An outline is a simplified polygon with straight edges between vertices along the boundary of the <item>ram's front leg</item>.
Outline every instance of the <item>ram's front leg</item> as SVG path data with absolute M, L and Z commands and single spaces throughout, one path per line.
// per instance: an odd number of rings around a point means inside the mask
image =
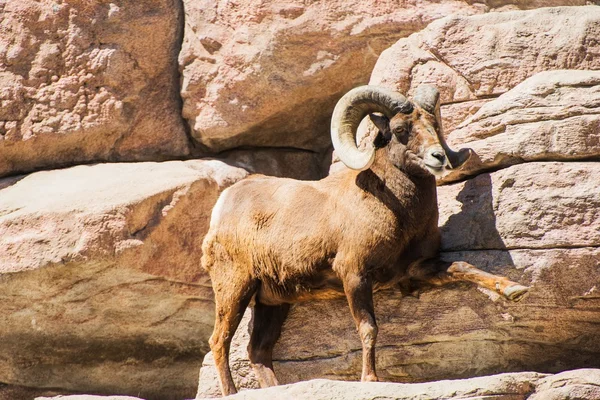
M 530 288 L 509 280 L 508 278 L 492 274 L 481 270 L 466 262 L 446 262 L 439 260 L 427 260 L 420 266 L 425 271 L 434 269 L 441 272 L 422 277 L 418 279 L 434 286 L 440 286 L 454 282 L 471 282 L 481 287 L 495 291 L 512 301 L 520 301 Z
M 363 359 L 361 381 L 378 381 L 375 364 L 375 347 L 378 330 L 374 313 L 372 285 L 371 280 L 367 277 L 352 273 L 348 273 L 343 279 L 344 290 L 362 343 Z

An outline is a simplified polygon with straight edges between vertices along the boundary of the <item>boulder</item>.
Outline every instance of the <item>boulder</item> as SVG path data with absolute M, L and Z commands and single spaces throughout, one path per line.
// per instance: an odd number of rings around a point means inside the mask
M 331 157 L 324 157 L 323 154 L 311 151 L 291 149 L 259 148 L 254 148 L 250 149 L 236 149 L 219 153 L 219 159 L 229 164 L 242 168 L 252 173 L 303 180 L 318 180 L 326 176 L 331 162 Z
M 600 247 L 600 162 L 536 162 L 516 165 L 493 173 L 485 173 L 461 183 L 438 187 L 438 194 L 442 240 L 442 249 L 446 251 L 467 250 L 491 250 L 528 248 L 532 249 L 582 247 Z
M 103 164 L 40 172 L 0 181 L 0 338 L 0 382 L 15 386 L 71 392 L 131 395 L 152 398 L 177 399 L 193 397 L 197 384 L 197 371 L 206 352 L 214 318 L 212 291 L 208 277 L 200 267 L 201 243 L 208 226 L 211 210 L 221 190 L 247 175 L 246 171 L 217 161 L 196 160 L 183 162 Z
M 71 395 L 67 396 L 47 397 L 36 397 L 35 400 L 93 400 L 144 400 L 137 397 L 123 396 L 106 396 L 84 395 Z
M 0 176 L 69 165 L 101 161 L 148 160 L 157 161 L 188 154 L 189 146 L 180 112 L 177 69 L 178 42 L 183 28 L 183 7 L 173 0 L 146 0 L 130 3 L 102 1 L 90 6 L 89 2 L 80 0 L 61 2 L 21 0 L 0 3 L 0 102 Z
M 460 380 L 449 380 L 425 383 L 411 384 L 346 382 L 320 379 L 259 390 L 245 391 L 225 398 L 230 399 L 299 399 L 304 398 L 330 400 L 338 399 L 367 400 L 381 399 L 408 400 L 418 399 L 423 400 L 481 399 L 496 400 L 556 400 L 571 399 L 600 400 L 600 369 L 580 369 L 553 375 L 543 374 L 532 372 L 510 373 Z M 140 400 L 132 397 L 108 396 L 73 395 L 54 397 L 39 397 L 35 400 Z
M 453 147 L 471 147 L 477 154 L 460 170 L 454 171 L 445 177 L 445 181 L 455 180 L 484 171 L 529 161 L 564 160 L 579 160 L 600 157 L 600 71 L 557 70 L 539 73 L 527 79 L 508 92 L 486 103 L 471 117 L 462 123 L 448 135 L 448 143 Z
M 569 371 L 540 379 L 537 383 L 535 393 L 530 396 L 527 400 L 552 400 L 573 399 L 600 400 L 600 370 L 594 369 L 581 370 Z
M 454 15 L 435 21 L 422 31 L 400 40 L 382 53 L 372 73 L 370 83 L 392 88 L 411 95 L 419 84 L 424 83 L 435 84 L 442 93 L 442 111 L 445 129 L 449 132 L 467 117 L 474 114 L 485 102 L 506 92 L 537 72 L 558 69 L 600 70 L 600 58 L 593 56 L 600 51 L 600 9 L 596 6 L 547 8 L 525 11 L 510 11 L 470 16 Z
M 186 25 L 179 61 L 183 77 L 181 92 L 183 100 L 183 114 L 191 127 L 192 135 L 206 150 L 219 151 L 245 146 L 288 147 L 323 152 L 331 146 L 329 135 L 329 120 L 336 101 L 349 89 L 367 82 L 379 54 L 397 40 L 423 29 L 430 22 L 454 13 L 462 15 L 479 14 L 498 7 L 527 9 L 539 7 L 540 1 L 466 1 L 446 0 L 441 2 L 387 1 L 367 2 L 355 0 L 342 2 L 293 0 L 266 2 L 256 0 L 250 1 L 208 0 L 198 1 L 184 0 Z M 596 31 L 591 9 L 579 11 L 569 18 L 545 18 L 557 27 L 568 19 L 568 28 L 577 25 L 583 36 L 586 28 L 590 28 L 589 38 L 593 38 Z M 571 36 L 559 42 L 555 37 L 555 29 L 548 41 L 557 52 L 561 43 L 572 43 Z M 585 1 L 556 1 L 542 2 L 546 5 L 584 5 Z M 499 23 L 509 18 L 491 17 L 480 23 Z M 411 55 L 413 64 L 422 61 Z M 442 37 L 446 32 L 433 31 Z M 576 20 L 584 15 L 583 24 Z M 466 40 L 461 36 L 453 41 Z M 394 62 L 402 59 L 392 56 Z M 518 49 L 514 55 L 522 56 Z M 589 61 L 581 69 L 593 62 Z
M 546 375 L 530 372 L 510 373 L 460 380 L 452 380 L 415 384 L 375 383 L 344 382 L 319 379 L 306 382 L 251 391 L 245 391 L 225 398 L 244 400 L 272 398 L 292 399 L 299 398 L 309 398 L 317 400 L 347 399 L 352 400 L 371 400 L 384 398 L 392 400 L 450 400 L 454 399 L 525 400 L 550 399 L 555 400 L 570 398 L 576 399 L 595 400 L 600 399 L 600 391 L 598 387 L 600 380 L 600 370 L 582 369 L 554 375 Z M 564 397 L 558 397 L 548 386 L 549 382 L 556 384 Z
M 598 311 L 600 272 L 598 268 L 600 219 L 596 214 L 598 203 L 600 163 L 570 163 L 548 162 L 521 164 L 463 182 L 438 188 L 444 260 L 465 260 L 483 269 L 531 286 L 530 294 L 519 303 L 508 302 L 494 293 L 467 285 L 456 285 L 424 292 L 418 298 L 402 296 L 399 291 L 378 292 L 375 296 L 376 314 L 379 328 L 377 362 L 380 378 L 385 381 L 413 382 L 477 376 L 506 371 L 522 371 L 557 372 L 573 368 L 596 367 L 600 358 L 600 345 L 595 339 L 600 318 Z M 317 378 L 358 380 L 361 372 L 361 344 L 345 300 L 335 300 L 294 305 L 284 326 L 282 335 L 274 350 L 275 370 L 281 383 L 290 383 Z M 246 345 L 250 320 L 249 315 L 234 340 L 233 368 L 239 387 L 255 387 L 256 383 L 247 360 Z M 199 397 L 218 393 L 214 368 L 208 355 L 200 374 Z

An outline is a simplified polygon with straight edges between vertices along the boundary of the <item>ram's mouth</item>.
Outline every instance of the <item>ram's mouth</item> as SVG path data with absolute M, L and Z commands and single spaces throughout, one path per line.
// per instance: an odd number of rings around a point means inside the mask
M 443 165 L 439 165 L 433 166 L 429 164 L 425 163 L 424 163 L 427 168 L 432 174 L 436 176 L 440 176 L 443 175 L 444 166 Z
M 426 163 L 425 164 L 428 168 L 433 170 L 440 171 L 442 170 L 444 166 L 442 165 L 434 165 L 436 166 Z

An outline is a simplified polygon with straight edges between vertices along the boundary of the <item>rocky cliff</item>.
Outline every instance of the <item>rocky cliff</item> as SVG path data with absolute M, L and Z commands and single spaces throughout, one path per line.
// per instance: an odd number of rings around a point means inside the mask
M 212 207 L 222 189 L 254 172 L 312 180 L 326 175 L 330 162 L 329 119 L 336 100 L 349 88 L 370 82 L 411 94 L 420 83 L 433 83 L 442 91 L 444 127 L 451 146 L 474 148 L 476 155 L 463 170 L 441 179 L 438 191 L 445 258 L 464 260 L 532 286 L 530 296 L 516 305 L 467 286 L 424 292 L 417 299 L 386 291 L 375 296 L 380 328 L 378 362 L 382 380 L 404 382 L 458 378 L 513 371 L 553 373 L 575 368 L 600 367 L 598 341 L 600 273 L 599 252 L 600 111 L 600 9 L 583 1 L 290 1 L 284 2 L 200 0 L 87 1 L 0 0 L 0 258 L 0 399 L 31 399 L 37 394 L 121 394 L 153 399 L 193 398 L 214 315 L 210 281 L 198 265 Z M 276 371 L 284 384 L 315 378 L 356 380 L 359 375 L 360 344 L 344 301 L 294 306 L 276 350 Z M 248 370 L 243 341 L 249 321 L 239 329 L 234 363 L 240 387 L 257 386 Z M 214 395 L 216 386 L 208 354 L 201 374 L 199 396 Z

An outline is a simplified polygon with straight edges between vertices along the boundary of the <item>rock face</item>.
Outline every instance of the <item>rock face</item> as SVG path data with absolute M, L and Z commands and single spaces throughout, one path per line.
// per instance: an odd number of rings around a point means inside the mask
M 150 398 L 173 399 L 192 397 L 195 392 L 197 372 L 211 332 L 214 316 L 211 286 L 200 267 L 201 241 L 207 229 L 211 210 L 220 190 L 247 175 L 244 170 L 228 166 L 221 161 L 198 161 L 122 164 L 106 164 L 35 173 L 27 176 L 0 181 L 0 280 L 0 382 L 15 385 L 92 393 L 128 394 Z
M 85 1 L 60 2 L 20 0 L 0 3 L 0 44 L 0 176 L 84 162 L 136 160 L 163 160 L 170 157 L 187 155 L 189 150 L 179 105 L 177 66 L 178 43 L 183 23 L 182 6 L 175 0 L 146 0 L 130 4 L 104 1 L 92 7 Z
M 439 3 L 401 1 L 365 2 L 359 1 L 343 2 L 315 1 L 308 3 L 299 0 L 268 2 L 258 1 L 234 2 L 222 0 L 193 1 L 184 0 L 186 23 L 183 47 L 179 58 L 183 76 L 182 96 L 184 100 L 183 114 L 192 128 L 192 135 L 203 145 L 216 152 L 242 146 L 292 147 L 322 152 L 330 147 L 329 119 L 336 101 L 350 88 L 366 82 L 379 53 L 399 38 L 423 28 L 430 21 L 455 12 L 467 13 L 484 12 L 483 4 L 470 5 L 465 2 L 452 0 Z
M 430 22 L 453 13 L 464 15 L 482 13 L 494 8 L 513 5 L 522 9 L 540 7 L 539 1 L 463 1 L 447 0 L 442 2 L 412 1 L 354 1 L 334 2 L 322 0 L 307 2 L 301 0 L 265 2 L 257 0 L 247 1 L 206 0 L 202 1 L 184 0 L 186 24 L 183 44 L 179 59 L 183 77 L 181 93 L 183 100 L 183 114 L 192 128 L 192 135 L 207 149 L 219 151 L 245 146 L 289 147 L 322 152 L 331 146 L 329 138 L 329 120 L 336 101 L 348 90 L 367 81 L 372 68 L 381 52 L 397 40 L 423 28 Z M 595 19 L 586 17 L 583 24 L 576 18 L 586 15 L 585 10 L 568 20 L 569 26 L 577 26 L 582 36 L 587 27 L 594 31 Z M 549 1 L 542 5 L 584 5 L 586 1 Z M 557 42 L 554 32 L 547 40 L 557 52 L 561 43 L 571 43 L 570 38 Z M 483 20 L 480 24 L 504 21 L 501 17 Z M 488 54 L 480 54 L 480 65 Z M 552 21 L 560 27 L 564 20 Z M 520 48 L 513 55 L 521 57 Z M 517 84 L 526 76 L 521 74 Z M 456 43 L 448 43 L 451 50 Z M 414 59 L 415 65 L 423 59 Z M 579 68 L 586 68 L 590 61 Z
M 600 52 L 600 8 L 593 6 L 547 8 L 529 11 L 512 11 L 479 15 L 470 17 L 453 16 L 436 21 L 420 32 L 398 42 L 382 53 L 373 71 L 370 83 L 395 88 L 410 95 L 420 83 L 434 83 L 442 92 L 444 123 L 446 131 L 450 132 L 458 124 L 474 113 L 491 97 L 499 96 L 538 72 L 556 69 L 600 69 L 600 58 L 593 56 Z
M 299 399 L 304 398 L 330 400 L 340 399 L 363 400 L 385 399 L 404 400 L 442 400 L 463 399 L 516 400 L 554 400 L 573 399 L 600 400 L 600 369 L 581 369 L 553 375 L 549 375 L 531 372 L 509 373 L 469 379 L 416 384 L 366 383 L 333 381 L 321 379 L 260 390 L 246 391 L 226 398 L 231 399 Z M 51 400 L 55 399 L 74 400 L 137 400 L 137 398 L 116 396 L 106 397 L 82 395 L 55 397 L 40 397 L 35 400 Z
M 65 400 L 142 400 L 137 397 L 123 396 L 105 396 L 83 395 L 73 395 L 69 396 L 47 397 L 38 397 L 34 400 L 50 400 L 54 399 L 56 400 L 60 399 Z
M 420 83 L 433 83 L 442 89 L 443 112 L 451 146 L 468 145 L 478 154 L 460 174 L 449 175 L 444 182 L 470 179 L 439 188 L 444 259 L 465 261 L 532 286 L 530 296 L 517 305 L 467 286 L 433 290 L 413 299 L 392 291 L 375 295 L 380 330 L 377 363 L 382 380 L 410 382 L 527 370 L 557 372 L 572 368 L 599 366 L 600 345 L 598 341 L 600 273 L 599 166 L 598 122 L 600 75 L 593 69 L 600 69 L 600 8 L 578 7 L 479 15 L 494 8 L 536 8 L 540 1 L 330 1 L 144 0 L 135 2 L 0 0 L 0 178 L 0 202 L 0 399 L 12 400 L 56 393 L 128 394 L 149 399 L 190 399 L 196 391 L 197 371 L 214 321 L 211 285 L 200 267 L 201 244 L 213 205 L 222 189 L 252 172 L 306 179 L 322 177 L 329 150 L 329 118 L 335 102 L 347 89 L 366 82 L 379 53 L 393 42 L 454 11 L 464 15 L 444 18 L 389 48 L 378 61 L 370 81 L 411 94 Z M 316 378 L 359 379 L 361 346 L 345 301 L 304 304 L 293 308 L 275 352 L 277 374 L 283 384 Z M 595 396 L 597 371 L 570 376 L 512 375 L 481 390 L 467 383 L 476 397 L 532 394 L 531 399 Z M 234 342 L 233 365 L 239 387 L 256 387 L 245 353 L 249 313 Z M 197 155 L 202 151 L 219 152 L 224 162 L 209 160 L 83 166 L 16 176 L 21 173 L 101 161 L 154 161 Z M 204 361 L 199 396 L 218 393 L 210 355 Z M 580 5 L 588 2 L 551 0 L 543 5 Z M 372 385 L 348 389 L 369 396 Z M 306 384 L 322 391 L 333 384 L 320 382 Z M 438 388 L 441 397 L 455 383 L 443 383 Z M 567 68 L 575 71 L 536 72 Z M 189 141 L 184 125 L 192 127 Z
M 547 399 L 545 400 L 575 399 L 600 400 L 600 370 L 582 369 L 549 376 L 532 372 L 518 373 L 509 373 L 471 379 L 415 384 L 369 383 L 331 381 L 322 379 L 253 391 L 245 391 L 225 398 L 244 400 L 272 398 L 288 399 L 307 398 L 318 400 L 366 400 L 386 398 L 392 400 L 433 400 L 450 399 L 529 400 Z
M 583 163 L 542 162 L 517 165 L 489 174 L 481 174 L 474 178 L 458 184 L 440 187 L 438 190 L 443 249 L 449 251 L 470 249 L 475 250 L 532 249 L 582 247 L 596 247 L 600 246 L 600 198 L 600 163 Z
M 470 118 L 460 124 L 449 136 L 448 141 L 451 146 L 457 147 L 468 146 L 476 152 L 477 156 L 472 158 L 464 168 L 447 176 L 446 180 L 461 178 L 485 170 L 495 169 L 522 162 L 543 160 L 578 160 L 596 157 L 600 152 L 600 71 L 559 70 L 539 73 L 519 84 L 512 90 L 485 104 Z

